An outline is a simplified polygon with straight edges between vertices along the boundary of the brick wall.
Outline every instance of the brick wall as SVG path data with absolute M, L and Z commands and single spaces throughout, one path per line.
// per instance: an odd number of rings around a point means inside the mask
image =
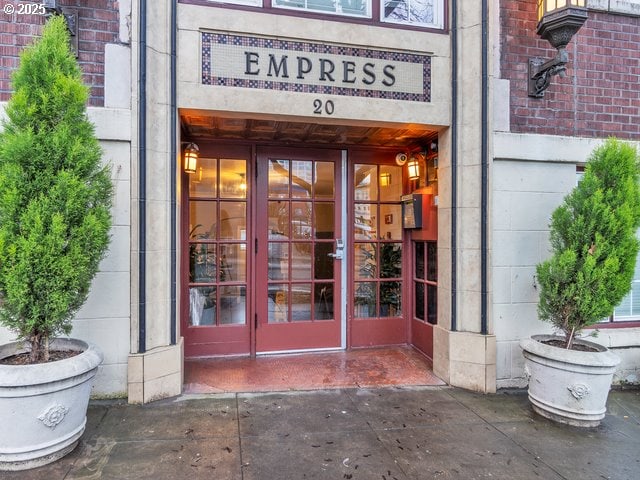
M 118 1 L 112 0 L 59 0 L 58 5 L 77 8 L 79 13 L 79 62 L 84 74 L 84 81 L 90 88 L 90 106 L 104 106 L 104 72 L 105 44 L 118 42 L 119 23 L 118 12 Z M 11 95 L 10 74 L 18 65 L 20 51 L 41 33 L 45 18 L 41 15 L 31 15 L 7 14 L 1 9 L 10 3 L 16 10 L 19 3 L 42 3 L 37 0 L 30 2 L 11 0 L 1 0 L 0 5 L 0 101 L 7 101 Z
M 640 140 L 640 17 L 589 11 L 589 18 L 567 48 L 570 57 L 566 78 L 553 77 L 551 85 L 542 99 L 529 98 L 527 94 L 528 58 L 538 56 L 550 60 L 556 52 L 547 41 L 539 38 L 535 32 L 537 24 L 536 3 L 530 0 L 501 0 L 500 22 L 501 26 L 501 77 L 510 80 L 511 132 L 591 137 L 615 136 L 626 139 Z

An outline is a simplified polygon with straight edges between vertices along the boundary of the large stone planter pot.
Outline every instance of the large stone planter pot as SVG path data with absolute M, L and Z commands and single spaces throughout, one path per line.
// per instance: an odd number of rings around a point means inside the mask
M 85 429 L 86 415 L 93 379 L 103 358 L 102 353 L 94 346 L 78 340 L 68 339 L 57 339 L 52 342 L 52 349 L 81 351 L 84 352 L 71 358 L 44 364 L 16 366 L 0 364 L 0 470 L 22 470 L 48 464 L 62 457 L 74 449 Z M 20 342 L 0 346 L 0 359 L 27 351 Z
M 607 399 L 616 367 L 620 362 L 619 358 L 601 345 L 581 340 L 575 342 L 595 348 L 595 352 L 576 351 L 547 345 L 541 342 L 546 340 L 563 338 L 550 335 L 536 335 L 529 339 L 522 340 L 520 344 L 525 358 L 525 373 L 529 378 L 528 396 L 534 410 L 541 415 L 558 422 L 581 427 L 596 427 L 605 416 Z

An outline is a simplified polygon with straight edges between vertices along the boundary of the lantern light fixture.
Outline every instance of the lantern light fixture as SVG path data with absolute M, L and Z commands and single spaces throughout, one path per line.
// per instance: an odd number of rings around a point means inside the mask
M 185 173 L 191 174 L 196 173 L 197 169 L 197 164 L 199 156 L 199 150 L 198 146 L 194 143 L 188 142 L 184 150 L 184 169 Z
M 420 175 L 419 158 L 415 155 L 410 158 L 407 164 L 408 172 L 408 176 L 410 180 L 415 180 L 419 179 Z
M 528 91 L 529 97 L 542 98 L 551 81 L 551 77 L 555 75 L 562 77 L 566 76 L 566 65 L 568 61 L 568 54 L 566 50 L 566 46 L 588 18 L 585 0 L 537 0 L 538 22 L 536 33 L 542 38 L 547 40 L 557 51 L 556 57 L 546 61 L 540 58 L 529 58 L 529 70 Z

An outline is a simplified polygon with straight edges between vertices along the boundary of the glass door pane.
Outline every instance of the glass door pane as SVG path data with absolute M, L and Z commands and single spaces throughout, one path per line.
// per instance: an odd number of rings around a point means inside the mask
M 335 229 L 335 202 L 318 201 L 317 193 L 321 199 L 331 199 L 335 188 L 335 179 L 328 176 L 334 173 L 334 168 L 325 162 L 284 158 L 270 158 L 269 162 L 268 179 L 268 223 L 269 255 L 268 284 L 269 298 L 268 323 L 328 320 L 332 318 L 333 305 L 327 292 L 331 292 L 333 275 L 326 273 L 333 269 L 333 259 L 327 254 L 332 253 Z M 288 280 L 282 285 L 281 280 Z
M 340 326 L 339 309 L 334 308 L 339 277 L 339 262 L 334 259 L 336 240 L 339 236 L 340 214 L 336 209 L 339 190 L 335 174 L 341 170 L 335 166 L 340 159 L 340 152 L 302 149 L 274 148 L 260 150 L 258 157 L 259 198 L 258 203 L 258 244 L 267 246 L 266 255 L 261 255 L 262 251 L 258 246 L 258 272 L 264 272 L 266 280 L 258 282 L 258 324 L 256 332 L 256 348 L 258 352 L 330 347 L 340 345 Z

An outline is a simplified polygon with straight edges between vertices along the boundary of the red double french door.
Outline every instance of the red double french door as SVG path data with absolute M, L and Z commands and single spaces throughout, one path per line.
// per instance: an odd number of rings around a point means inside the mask
M 198 169 L 185 180 L 183 231 L 187 232 L 182 257 L 184 285 L 182 299 L 182 334 L 185 340 L 185 356 L 201 356 L 337 348 L 341 347 L 341 250 L 335 248 L 342 243 L 341 221 L 341 151 L 239 146 L 222 147 L 202 145 Z

